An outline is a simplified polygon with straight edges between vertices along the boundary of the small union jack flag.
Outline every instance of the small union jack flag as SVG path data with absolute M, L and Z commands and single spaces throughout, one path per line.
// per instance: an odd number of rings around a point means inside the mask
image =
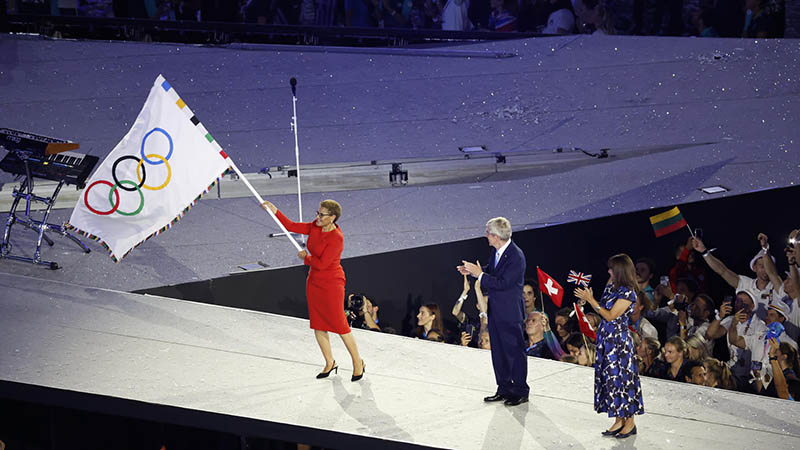
M 567 282 L 586 287 L 588 287 L 591 280 L 592 274 L 585 274 L 582 272 L 577 272 L 571 269 L 567 279 Z

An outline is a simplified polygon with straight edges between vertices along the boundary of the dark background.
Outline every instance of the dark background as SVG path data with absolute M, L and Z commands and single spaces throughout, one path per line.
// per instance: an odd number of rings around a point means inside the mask
M 450 310 L 462 291 L 463 279 L 455 269 L 462 259 L 487 261 L 490 251 L 482 228 L 474 230 L 477 238 L 386 253 L 342 259 L 347 278 L 346 293 L 362 293 L 379 304 L 380 325 L 392 327 L 407 335 L 412 329 L 419 304 L 438 303 L 449 328 L 456 326 Z M 653 284 L 674 265 L 674 247 L 679 243 L 685 243 L 690 234 L 687 228 L 656 239 L 648 218 L 666 209 L 653 209 L 584 221 L 550 226 L 513 233 L 512 239 L 525 252 L 527 260 L 527 277 L 535 279 L 537 265 L 563 285 L 566 291 L 563 306 L 571 306 L 574 298 L 571 294 L 574 285 L 565 282 L 570 269 L 594 275 L 591 285 L 598 296 L 607 280 L 606 263 L 609 256 L 623 252 L 635 259 L 645 256 L 655 259 L 657 265 Z M 682 214 L 692 228 L 702 228 L 707 248 L 719 248 L 714 254 L 736 273 L 754 277 L 748 263 L 760 248 L 756 236 L 761 231 L 768 235 L 781 273 L 788 268 L 782 252 L 791 229 L 800 227 L 799 187 L 789 187 L 679 205 Z M 138 292 L 306 318 L 307 312 L 304 291 L 306 266 L 294 266 L 286 268 L 249 272 L 213 279 L 143 290 Z M 719 306 L 723 296 L 734 292 L 721 278 L 708 269 L 710 292 Z M 474 316 L 476 312 L 474 292 L 472 290 L 463 310 Z M 544 308 L 551 316 L 557 308 L 547 297 Z M 535 207 L 538 199 L 526 199 L 530 207 Z

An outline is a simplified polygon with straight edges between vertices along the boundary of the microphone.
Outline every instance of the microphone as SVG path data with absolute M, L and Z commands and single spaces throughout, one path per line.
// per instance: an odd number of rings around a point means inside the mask
M 296 78 L 292 77 L 290 80 L 291 89 L 292 89 L 293 96 L 296 96 L 296 88 L 297 82 Z

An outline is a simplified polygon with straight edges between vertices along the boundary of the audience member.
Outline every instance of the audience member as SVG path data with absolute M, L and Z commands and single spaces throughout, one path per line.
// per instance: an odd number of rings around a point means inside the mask
M 658 338 L 658 333 L 655 327 L 642 315 L 643 311 L 647 311 L 651 310 L 651 305 L 649 297 L 647 295 L 637 296 L 637 298 L 631 318 L 631 324 L 629 328 L 642 338 L 650 337 L 657 340 Z
M 535 295 L 538 284 L 535 281 L 526 279 L 523 288 L 523 296 L 525 304 L 525 313 L 526 317 L 532 313 L 535 309 L 536 295 Z
M 512 32 L 517 31 L 516 0 L 490 0 L 490 4 L 492 9 L 489 19 L 489 30 L 497 32 Z
M 690 360 L 686 362 L 684 370 L 685 377 L 683 381 L 693 384 L 704 386 L 706 383 L 706 370 L 702 360 Z
M 604 0 L 573 0 L 573 4 L 576 15 L 579 19 L 578 24 L 579 31 L 596 35 L 611 35 L 616 34 L 611 17 L 605 4 Z
M 781 331 L 776 335 L 781 343 L 787 343 L 797 349 L 797 342 L 786 333 L 786 327 L 789 317 L 788 312 L 789 308 L 785 303 L 780 300 L 773 300 L 771 304 L 769 305 L 765 323 L 769 329 L 773 323 L 781 325 L 777 329 Z
M 637 347 L 637 356 L 639 360 L 639 371 L 641 375 L 658 378 L 664 378 L 669 367 L 659 356 L 661 351 L 661 346 L 659 340 L 653 337 L 645 337 Z
M 727 317 L 720 322 L 720 326 L 728 330 L 728 340 L 731 359 L 728 364 L 731 369 L 732 374 L 739 390 L 749 390 L 752 368 L 752 363 L 760 361 L 763 353 L 763 340 L 766 334 L 766 325 L 754 313 L 755 303 L 749 292 L 745 291 L 737 292 L 733 315 Z M 753 354 L 754 349 L 758 354 Z
M 655 267 L 655 263 L 653 259 L 646 257 L 642 257 L 637 260 L 635 266 L 636 270 L 637 282 L 641 291 L 646 294 L 650 301 L 654 301 L 654 289 L 651 284 L 654 277 Z
M 553 35 L 571 34 L 575 28 L 575 18 L 571 9 L 564 8 L 555 11 L 551 13 L 547 20 L 547 25 L 540 31 L 542 34 Z
M 769 359 L 771 366 L 774 379 L 774 392 L 777 397 L 790 400 L 800 401 L 800 380 L 797 375 L 800 374 L 800 361 L 798 361 L 798 354 L 797 349 L 786 343 L 779 343 L 775 338 L 769 340 L 770 349 L 769 352 Z
M 440 336 L 443 332 L 443 321 L 438 304 L 433 303 L 420 306 L 417 316 L 417 328 L 414 333 L 414 337 L 426 339 L 431 330 L 436 330 Z
M 775 266 L 771 258 L 764 258 L 766 273 L 776 288 L 773 294 L 773 300 L 779 300 L 786 307 L 781 309 L 786 313 L 786 320 L 782 322 L 786 332 L 789 338 L 796 343 L 800 338 L 800 305 L 797 304 L 800 299 L 800 278 L 797 268 L 797 261 L 795 257 L 795 247 L 800 245 L 800 243 L 791 244 L 792 241 L 797 241 L 798 230 L 793 230 L 789 237 L 790 242 L 784 250 L 786 255 L 789 270 L 785 280 L 781 279 Z
M 577 319 L 573 319 L 570 314 L 573 310 L 572 308 L 566 307 L 558 310 L 554 319 L 556 326 L 556 333 L 563 348 L 564 346 L 564 342 L 571 332 L 578 330 Z
M 469 0 L 446 0 L 441 16 L 442 20 L 441 25 L 443 30 L 460 31 L 468 31 L 472 30 L 472 24 L 469 19 L 468 9 L 469 7 Z
M 664 347 L 664 359 L 669 366 L 664 378 L 669 380 L 678 381 L 683 381 L 686 375 L 685 364 L 687 357 L 687 347 L 685 341 L 678 336 L 674 336 L 668 339 Z
M 729 390 L 734 390 L 736 386 L 729 368 L 728 365 L 714 358 L 708 358 L 703 362 L 706 369 L 706 386 Z
M 526 354 L 530 356 L 549 359 L 556 359 L 548 346 L 544 336 L 544 322 L 547 320 L 543 313 L 535 311 L 528 315 L 525 321 L 525 330 L 527 337 L 527 343 Z
M 782 38 L 784 33 L 785 23 L 785 6 L 782 0 L 745 0 L 746 9 L 745 22 L 742 37 L 749 38 Z
M 689 279 L 695 281 L 697 285 L 696 292 L 707 292 L 707 276 L 705 264 L 698 258 L 698 254 L 693 248 L 693 241 L 694 237 L 690 236 L 685 244 L 680 244 L 676 247 L 675 252 L 676 264 L 670 269 L 669 276 L 671 286 L 675 286 L 677 280 L 684 279 Z
M 712 254 L 713 249 L 707 249 L 703 241 L 698 238 L 693 238 L 692 242 L 695 250 L 702 254 L 704 259 L 711 269 L 723 278 L 729 285 L 735 289 L 737 293 L 741 291 L 747 291 L 752 299 L 757 303 L 755 311 L 759 319 L 763 320 L 766 316 L 766 308 L 769 303 L 773 289 L 773 284 L 770 280 L 764 265 L 763 257 L 766 253 L 763 248 L 752 260 L 750 264 L 751 269 L 756 273 L 757 277 L 752 278 L 737 274 L 731 270 L 721 261 Z
M 688 352 L 688 361 L 699 361 L 701 363 L 711 356 L 706 345 L 706 340 L 701 336 L 696 334 L 689 337 L 686 341 Z

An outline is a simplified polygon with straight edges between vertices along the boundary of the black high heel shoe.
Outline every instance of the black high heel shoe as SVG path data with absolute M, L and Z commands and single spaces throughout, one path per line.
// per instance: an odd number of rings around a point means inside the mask
M 332 368 L 326 372 L 322 372 L 317 375 L 316 378 L 319 379 L 326 378 L 331 374 L 329 373 L 334 372 L 338 374 L 338 366 L 334 360 Z
M 362 379 L 365 372 L 365 363 L 362 359 L 362 373 L 359 375 L 353 375 L 351 378 L 351 382 L 354 382 L 359 380 Z

